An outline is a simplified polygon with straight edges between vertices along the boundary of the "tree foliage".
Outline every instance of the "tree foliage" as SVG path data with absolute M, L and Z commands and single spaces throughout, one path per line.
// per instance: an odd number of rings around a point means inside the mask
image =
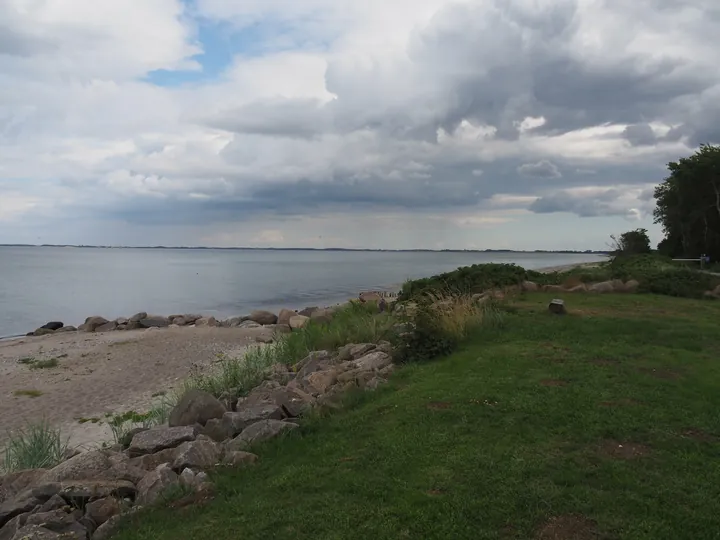
M 611 236 L 614 246 L 614 255 L 635 255 L 651 253 L 650 241 L 647 230 L 642 228 L 634 230 L 626 232 L 620 235 L 620 237 Z
M 713 261 L 720 259 L 720 146 L 703 145 L 696 153 L 689 157 L 667 164 L 670 174 L 655 190 L 656 208 L 654 212 L 655 223 L 662 225 L 666 238 L 657 246 L 660 252 L 667 255 L 697 258 L 703 254 L 709 255 Z

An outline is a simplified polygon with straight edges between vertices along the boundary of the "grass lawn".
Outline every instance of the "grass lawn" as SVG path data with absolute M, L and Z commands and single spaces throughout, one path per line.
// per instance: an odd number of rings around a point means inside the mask
M 704 540 L 720 538 L 720 303 L 651 296 L 565 296 L 570 315 L 551 317 L 545 308 L 552 295 L 531 294 L 515 302 L 517 312 L 507 314 L 504 329 L 483 331 L 455 355 L 431 363 L 402 368 L 379 392 L 356 397 L 347 409 L 324 419 L 309 418 L 300 433 L 256 448 L 261 463 L 251 469 L 216 472 L 217 497 L 205 505 L 147 511 L 127 522 L 117 540 L 235 539 L 544 539 Z

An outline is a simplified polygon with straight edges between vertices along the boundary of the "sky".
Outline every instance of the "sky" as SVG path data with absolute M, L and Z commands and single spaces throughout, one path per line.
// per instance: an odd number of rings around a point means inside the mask
M 191 0 L 0 0 L 0 243 L 429 249 L 606 249 L 612 235 L 643 226 L 657 243 L 663 232 L 653 221 L 653 188 L 667 176 L 667 163 L 691 154 L 700 144 L 720 142 L 720 4 L 714 0 Z

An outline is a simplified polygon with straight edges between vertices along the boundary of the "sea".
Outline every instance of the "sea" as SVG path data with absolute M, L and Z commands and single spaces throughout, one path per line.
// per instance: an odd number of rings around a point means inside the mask
M 378 290 L 387 291 L 398 290 L 404 281 L 450 271 L 459 267 L 483 263 L 513 263 L 531 269 L 602 260 L 603 256 L 590 254 L 492 252 L 424 252 L 301 250 L 266 250 L 43 247 L 0 246 L 0 338 L 23 335 L 50 321 L 61 321 L 68 325 L 80 325 L 88 316 L 99 315 L 111 319 L 142 311 L 159 315 L 198 313 L 223 318 L 246 314 L 255 309 L 301 309 L 305 307 L 332 305 L 357 296 L 361 291 Z

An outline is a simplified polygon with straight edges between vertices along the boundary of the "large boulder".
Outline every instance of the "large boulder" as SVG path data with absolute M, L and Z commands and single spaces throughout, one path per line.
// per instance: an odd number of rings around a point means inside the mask
M 220 326 L 216 318 L 211 316 L 212 317 L 202 317 L 196 320 L 194 323 L 196 327 L 215 327 Z
M 111 480 L 127 478 L 131 479 L 135 477 L 131 470 L 127 471 L 130 466 L 128 458 L 124 454 L 100 449 L 81 453 L 59 464 L 45 474 L 41 479 L 41 483 L 63 482 L 77 480 L 106 479 Z
M 142 328 L 163 328 L 169 326 L 170 322 L 166 317 L 156 316 L 149 316 L 138 321 Z
M 82 330 L 88 332 L 93 332 L 99 327 L 108 323 L 109 321 L 103 317 L 99 316 L 91 316 L 86 319 L 84 323 L 81 327 Z
M 70 503 L 86 502 L 107 497 L 113 497 L 121 499 L 134 497 L 136 493 L 136 489 L 134 483 L 126 480 L 76 480 L 62 483 L 59 495 Z
M 61 509 L 57 509 L 50 512 L 45 512 L 37 513 L 27 516 L 24 526 L 16 531 L 13 537 L 8 537 L 14 540 L 84 540 L 88 538 L 89 532 L 85 526 L 77 521 L 74 515 L 68 513 Z
M 139 322 L 139 321 L 148 317 L 148 314 L 145 312 L 139 312 L 129 318 L 129 322 Z
M 310 317 L 313 322 L 320 323 L 329 323 L 332 318 L 334 314 L 335 310 L 331 308 L 323 308 L 312 312 Z
M 254 321 L 248 320 L 242 320 L 237 326 L 237 328 L 245 329 L 256 328 L 261 328 L 264 327 L 260 324 Z
M 171 487 L 178 485 L 179 481 L 179 477 L 167 464 L 163 464 L 147 474 L 137 485 L 138 495 L 136 500 L 137 504 L 144 505 L 153 504 Z
M 528 292 L 534 292 L 538 290 L 538 286 L 535 282 L 529 281 L 524 281 L 521 285 L 521 289 Z
M 186 442 L 180 445 L 176 450 L 176 456 L 172 464 L 172 469 L 181 471 L 186 468 L 205 470 L 214 466 L 219 462 L 221 455 L 221 451 L 217 444 L 211 441 L 201 440 Z
M 309 410 L 315 401 L 313 397 L 304 391 L 296 387 L 282 386 L 273 381 L 266 381 L 254 389 L 245 399 L 238 403 L 238 408 L 252 404 L 263 403 L 272 403 L 282 408 L 285 415 L 289 417 L 298 417 Z
M 207 392 L 197 389 L 190 389 L 181 398 L 170 414 L 168 423 L 170 427 L 183 426 L 192 426 L 196 424 L 205 425 L 209 419 L 222 418 L 227 411 L 224 405 L 216 398 Z
M 624 285 L 624 292 L 631 293 L 635 293 L 638 291 L 640 284 L 637 280 L 628 280 Z
M 342 362 L 357 359 L 376 349 L 376 345 L 371 343 L 357 344 L 350 343 L 342 347 L 338 350 L 337 359 L 338 362 Z
M 272 419 L 280 420 L 285 416 L 282 408 L 275 403 L 269 402 L 247 403 L 244 402 L 238 406 L 237 412 L 226 412 L 223 417 L 222 421 L 226 432 L 232 437 L 240 433 L 248 426 L 261 420 Z
M 311 307 L 307 307 L 302 310 L 298 312 L 298 314 L 304 316 L 309 317 L 316 311 L 320 309 L 319 307 L 315 306 Z
M 299 427 L 297 424 L 279 420 L 262 420 L 245 428 L 240 434 L 226 445 L 226 451 L 243 451 L 253 445 L 276 437 L 280 435 L 291 431 Z
M 51 321 L 42 326 L 41 328 L 52 330 L 54 331 L 59 329 L 63 327 L 65 323 L 58 321 Z
M 310 319 L 310 317 L 302 315 L 297 314 L 289 318 L 288 324 L 292 330 L 298 330 L 303 328 L 307 324 Z
M 301 379 L 313 372 L 326 369 L 333 364 L 333 355 L 328 351 L 314 351 L 296 364 L 297 377 Z
M 88 503 L 85 508 L 85 515 L 94 523 L 97 528 L 113 517 L 120 514 L 122 509 L 117 498 L 113 497 L 106 497 Z
M 297 311 L 286 309 L 282 309 L 278 315 L 277 324 L 289 325 L 291 318 L 297 315 Z
M 222 419 L 210 419 L 203 428 L 201 433 L 216 442 L 222 442 L 234 435 L 229 431 L 227 426 Z
M 169 448 L 151 454 L 147 454 L 130 459 L 129 463 L 136 468 L 144 471 L 143 476 L 149 471 L 151 471 L 163 464 L 171 464 L 175 459 L 177 448 Z
M 117 329 L 119 325 L 116 321 L 111 321 L 107 323 L 97 327 L 95 330 L 97 332 L 104 332 L 113 331 Z
M 36 336 L 37 337 L 46 335 L 50 335 L 55 333 L 55 331 L 50 329 L 44 328 L 39 328 L 32 332 L 28 335 Z
M 182 426 L 178 427 L 158 427 L 139 433 L 134 436 L 127 452 L 132 456 L 138 456 L 153 453 L 170 448 L 175 448 L 184 442 L 195 440 L 198 433 L 196 426 Z
M 610 281 L 606 281 L 591 285 L 588 289 L 592 292 L 601 293 L 611 293 L 615 291 L 614 283 Z
M 78 329 L 75 327 L 70 325 L 68 326 L 64 326 L 61 328 L 55 331 L 55 333 L 63 333 L 76 332 Z
M 18 494 L 24 491 L 31 486 L 41 482 L 42 478 L 46 475 L 47 469 L 29 469 L 8 474 L 0 477 L 0 504 L 8 500 L 13 498 Z
M 278 321 L 278 317 L 271 312 L 264 310 L 256 310 L 251 313 L 247 319 L 262 325 L 276 324 Z

